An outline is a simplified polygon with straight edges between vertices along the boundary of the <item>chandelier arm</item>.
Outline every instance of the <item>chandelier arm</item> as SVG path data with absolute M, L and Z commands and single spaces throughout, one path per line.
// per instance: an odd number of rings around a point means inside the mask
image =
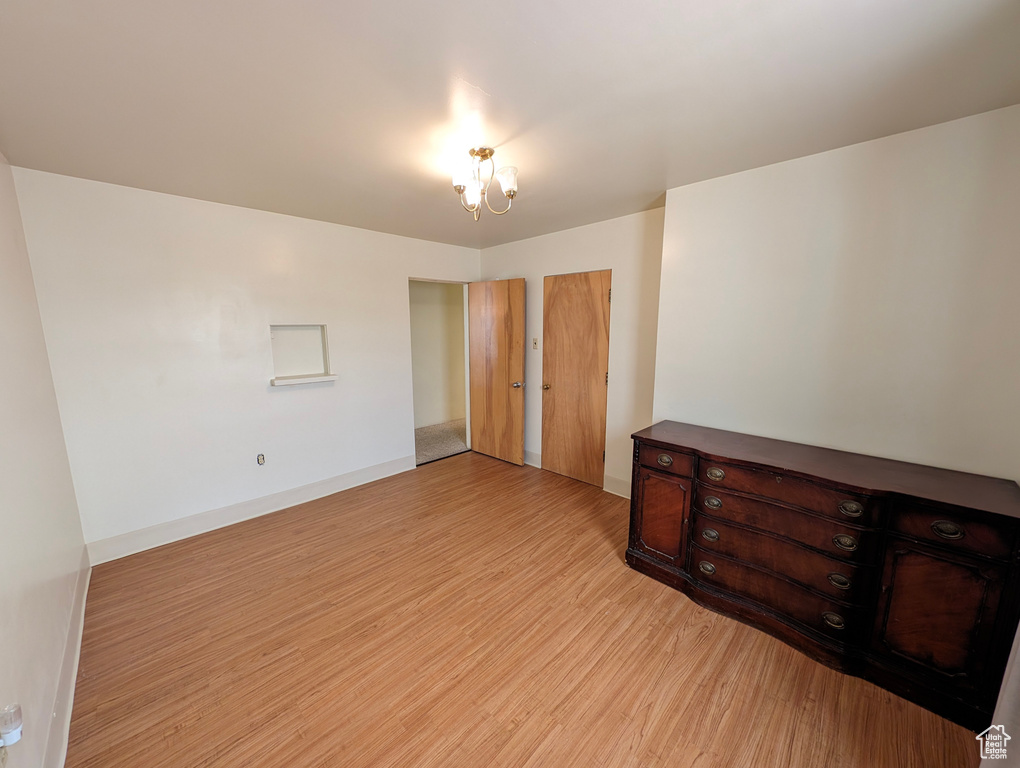
M 488 207 L 490 211 L 496 215 L 502 215 L 508 212 L 512 206 L 513 198 L 508 198 L 508 204 L 507 208 L 501 211 L 498 211 L 492 208 L 489 204 L 486 197 L 486 207 Z

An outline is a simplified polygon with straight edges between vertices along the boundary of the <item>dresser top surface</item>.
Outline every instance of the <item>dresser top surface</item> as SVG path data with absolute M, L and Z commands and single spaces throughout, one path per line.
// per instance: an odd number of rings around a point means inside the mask
M 631 435 L 634 439 L 663 447 L 678 447 L 720 460 L 757 464 L 875 493 L 896 493 L 948 504 L 1020 518 L 1020 487 L 1013 481 L 825 448 L 670 421 L 663 421 Z

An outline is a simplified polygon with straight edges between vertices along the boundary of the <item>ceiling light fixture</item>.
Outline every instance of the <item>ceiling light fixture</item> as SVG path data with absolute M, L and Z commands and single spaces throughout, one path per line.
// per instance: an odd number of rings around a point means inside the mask
M 470 148 L 469 153 L 471 158 L 470 165 L 460 168 L 453 178 L 454 191 L 459 195 L 462 206 L 478 221 L 482 211 L 482 201 L 493 214 L 502 215 L 509 211 L 518 189 L 517 179 L 518 169 L 513 166 L 507 166 L 496 170 L 492 159 L 495 150 L 489 147 Z M 493 178 L 497 179 L 508 202 L 506 209 L 500 211 L 492 208 L 487 199 L 487 192 Z M 487 161 L 490 167 L 488 179 L 485 179 L 483 165 Z

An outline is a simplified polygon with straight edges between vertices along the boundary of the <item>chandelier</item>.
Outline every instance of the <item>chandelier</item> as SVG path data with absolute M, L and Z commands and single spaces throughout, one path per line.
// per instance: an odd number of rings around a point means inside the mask
M 509 211 L 518 189 L 517 181 L 518 169 L 513 166 L 506 166 L 496 170 L 492 159 L 495 150 L 485 146 L 469 149 L 470 164 L 459 169 L 453 176 L 453 185 L 464 209 L 473 214 L 475 222 L 479 220 L 482 210 L 482 201 L 493 214 L 501 215 Z M 487 193 L 493 178 L 497 180 L 504 195 L 508 200 L 508 206 L 503 210 L 494 210 L 488 202 Z M 484 173 L 486 161 L 489 165 L 489 172 L 487 180 Z

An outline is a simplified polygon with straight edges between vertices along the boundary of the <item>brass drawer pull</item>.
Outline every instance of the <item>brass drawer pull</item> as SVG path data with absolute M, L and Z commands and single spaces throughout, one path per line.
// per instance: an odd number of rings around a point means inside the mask
M 706 474 L 707 478 L 711 480 L 716 482 L 721 481 L 725 478 L 725 471 L 719 468 L 714 467 L 707 469 Z
M 704 503 L 707 508 L 714 510 L 719 510 L 722 506 L 722 501 L 718 498 L 713 496 L 709 496 L 704 499 Z
M 857 550 L 858 546 L 857 540 L 852 536 L 845 534 L 838 534 L 832 538 L 833 544 L 838 548 L 845 551 L 850 552 Z
M 706 574 L 711 575 L 715 574 L 716 570 L 715 566 L 711 563 L 706 561 L 699 562 L 699 570 Z
M 860 517 L 863 512 L 863 506 L 855 501 L 847 500 L 841 502 L 838 507 L 839 511 L 845 515 L 852 518 Z
M 944 539 L 951 540 L 958 540 L 963 538 L 965 534 L 964 529 L 959 525 L 953 522 L 945 520 L 937 520 L 931 524 L 931 528 L 934 534 Z
M 672 457 L 667 454 L 663 453 L 657 457 L 657 463 L 664 467 L 668 467 L 672 465 L 673 461 Z
M 706 528 L 702 533 L 704 539 L 710 542 L 717 542 L 719 539 L 719 533 L 715 530 L 710 528 Z
M 848 590 L 851 586 L 851 580 L 842 574 L 836 573 L 830 573 L 827 577 L 829 583 L 834 587 L 841 590 Z
M 823 612 L 822 618 L 825 623 L 832 628 L 841 630 L 845 628 L 846 623 L 843 617 L 838 614 L 831 612 Z

